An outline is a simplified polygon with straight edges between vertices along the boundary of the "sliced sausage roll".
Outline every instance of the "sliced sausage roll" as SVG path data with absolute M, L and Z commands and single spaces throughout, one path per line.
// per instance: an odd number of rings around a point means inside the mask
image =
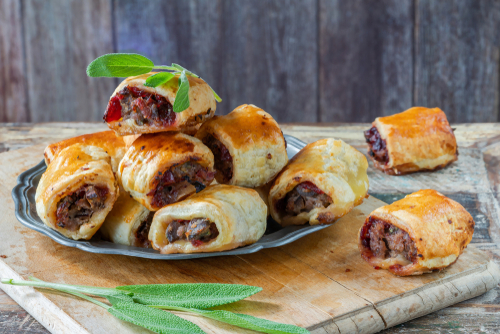
M 117 87 L 111 97 L 104 115 L 104 119 L 110 129 L 114 130 L 119 136 L 146 133 L 153 133 L 167 131 L 195 132 L 200 124 L 214 115 L 216 107 L 216 102 L 211 88 L 201 79 L 188 76 L 189 86 L 189 108 L 179 113 L 173 112 L 173 106 L 178 88 L 178 78 L 174 78 L 163 84 L 154 88 L 148 87 L 144 85 L 147 78 L 156 73 L 152 72 L 147 74 L 127 78 Z
M 149 248 L 151 247 L 148 236 L 154 213 L 132 198 L 125 191 L 121 191 L 120 195 L 114 205 L 113 209 L 109 213 L 99 231 L 103 238 L 114 243 L 130 246 Z
M 233 186 L 223 185 L 213 185 L 197 194 L 190 196 L 187 200 L 164 207 L 155 214 L 149 235 L 153 248 L 164 254 L 177 253 L 212 252 L 227 250 L 254 243 L 261 238 L 266 229 L 266 223 L 267 211 L 266 206 L 255 190 Z
M 333 223 L 336 219 L 345 215 L 354 207 L 362 203 L 367 196 L 369 185 L 367 170 L 368 164 L 364 155 L 341 140 L 324 139 L 307 145 L 292 158 L 288 164 L 277 177 L 272 186 L 269 195 L 269 203 L 272 217 L 282 226 L 293 225 L 299 225 L 308 223 L 312 225 Z
M 53 159 L 42 176 L 36 191 L 36 207 L 38 215 L 47 226 L 74 240 L 89 239 L 96 233 L 118 197 L 119 191 L 110 163 L 110 157 L 102 148 L 75 144 L 64 149 Z
M 241 105 L 226 116 L 217 116 L 203 124 L 195 136 L 210 148 L 214 155 L 215 159 L 216 179 L 218 183 L 254 188 L 263 185 L 272 180 L 283 167 L 287 164 L 288 160 L 286 149 L 286 143 L 282 132 L 276 121 L 265 111 L 253 105 Z
M 48 166 L 55 157 L 60 151 L 69 146 L 76 144 L 80 144 L 90 146 L 96 146 L 102 148 L 111 158 L 111 165 L 114 172 L 116 172 L 119 164 L 125 153 L 126 149 L 125 143 L 122 137 L 118 137 L 113 131 L 104 131 L 95 133 L 82 135 L 55 143 L 47 146 L 44 152 L 45 161 Z
M 386 269 L 398 276 L 417 275 L 438 269 L 442 269 L 455 262 L 472 239 L 475 224 L 470 214 L 458 203 L 433 190 L 419 190 L 392 204 L 378 208 L 369 215 L 359 233 L 359 247 L 363 259 L 376 268 Z
M 458 150 L 455 135 L 447 120 L 445 113 L 438 108 L 415 107 L 395 115 L 384 117 L 379 117 L 374 121 L 371 129 L 365 131 L 364 135 L 369 146 L 368 153 L 376 168 L 390 175 L 401 175 L 420 171 L 440 169 L 458 159 Z
M 118 176 L 125 191 L 151 211 L 155 211 L 168 204 L 174 203 L 186 197 L 203 189 L 213 181 L 215 173 L 213 168 L 214 162 L 212 153 L 201 141 L 195 138 L 181 133 L 171 132 L 142 135 L 134 141 L 127 151 L 119 166 Z

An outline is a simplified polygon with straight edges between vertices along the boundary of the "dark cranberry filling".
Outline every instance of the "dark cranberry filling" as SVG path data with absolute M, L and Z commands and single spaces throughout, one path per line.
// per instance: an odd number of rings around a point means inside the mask
M 151 203 L 152 207 L 160 208 L 168 204 L 175 203 L 186 187 L 193 189 L 197 192 L 201 191 L 213 181 L 214 177 L 214 173 L 203 167 L 199 164 L 194 162 L 186 162 L 186 163 L 173 167 L 160 175 L 155 177 L 156 187 L 151 192 L 146 195 L 153 196 Z
M 216 177 L 219 182 L 224 183 L 228 182 L 232 178 L 233 174 L 233 164 L 232 157 L 225 145 L 212 135 L 209 135 L 203 138 L 203 143 L 211 150 L 214 155 L 214 165 L 217 174 Z
M 147 248 L 151 248 L 151 243 L 148 238 L 149 232 L 152 222 L 154 216 L 154 212 L 150 212 L 148 216 L 141 224 L 137 230 L 135 234 L 135 245 L 133 246 Z
M 173 107 L 169 100 L 158 94 L 146 92 L 136 87 L 130 86 L 126 86 L 109 101 L 107 109 L 104 115 L 104 120 L 109 123 L 114 121 L 130 119 L 134 120 L 136 124 L 141 125 L 149 123 L 155 123 L 163 126 L 172 124 L 175 121 L 176 117 Z
M 365 138 L 370 147 L 370 151 L 369 154 L 376 160 L 382 163 L 387 163 L 389 159 L 386 146 L 386 142 L 382 139 L 378 130 L 374 125 L 373 127 L 366 131 L 364 133 Z
M 171 222 L 167 228 L 166 236 L 170 244 L 178 240 L 185 240 L 190 241 L 192 245 L 197 247 L 216 238 L 219 234 L 216 224 L 211 222 L 205 218 L 195 218 L 191 220 L 175 220 Z
M 299 184 L 283 198 L 277 202 L 276 206 L 278 210 L 290 215 L 297 215 L 302 212 L 308 212 L 315 208 L 326 207 L 333 203 L 332 199 L 314 184 L 308 181 Z

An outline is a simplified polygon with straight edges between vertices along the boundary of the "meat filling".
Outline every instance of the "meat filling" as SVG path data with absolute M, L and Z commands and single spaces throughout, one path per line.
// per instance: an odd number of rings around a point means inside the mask
M 166 231 L 166 236 L 169 242 L 169 244 L 180 240 L 185 240 L 191 242 L 192 245 L 197 247 L 204 243 L 206 243 L 216 238 L 219 234 L 216 224 L 211 222 L 205 218 L 195 218 L 191 220 L 175 220 L 170 223 Z
M 84 185 L 81 188 L 60 200 L 57 206 L 56 216 L 57 222 L 57 226 L 64 228 L 70 231 L 74 231 L 79 230 L 80 226 L 88 222 L 91 218 L 94 212 L 103 208 L 108 192 L 108 188 L 89 185 Z
M 177 119 L 172 105 L 168 99 L 160 95 L 144 91 L 136 87 L 130 86 L 126 86 L 109 101 L 107 109 L 104 116 L 104 120 L 109 123 L 110 122 L 119 120 L 123 118 L 122 120 L 133 119 L 137 125 L 152 124 L 156 124 L 160 126 L 170 125 Z
M 141 224 L 135 233 L 135 242 L 134 246 L 139 247 L 147 248 L 151 248 L 151 243 L 148 238 L 149 232 L 155 212 L 150 212 L 148 216 Z
M 372 251 L 373 256 L 383 259 L 391 258 L 395 258 L 401 255 L 409 261 L 411 262 L 415 262 L 417 255 L 417 248 L 407 232 L 381 220 L 373 219 L 371 216 L 368 224 L 363 227 L 362 234 L 362 239 L 363 245 Z
M 389 160 L 386 144 L 385 140 L 382 139 L 378 130 L 374 125 L 373 127 L 366 131 L 364 133 L 365 138 L 370 147 L 370 151 L 369 153 L 373 158 L 379 162 L 386 164 Z
M 211 150 L 214 155 L 214 163 L 216 171 L 216 177 L 219 182 L 223 183 L 227 183 L 232 178 L 233 174 L 233 164 L 232 157 L 225 145 L 212 135 L 209 135 L 203 139 L 203 143 Z
M 160 208 L 168 204 L 174 203 L 184 196 L 201 191 L 213 181 L 214 177 L 214 173 L 197 163 L 189 161 L 183 164 L 175 166 L 155 177 L 156 187 L 147 196 L 153 196 L 151 204 L 155 207 Z
M 286 194 L 286 196 L 278 202 L 278 210 L 282 210 L 287 214 L 295 216 L 302 212 L 308 212 L 316 208 L 323 208 L 327 207 L 333 202 L 331 198 L 317 187 L 317 186 L 310 182 L 303 182 L 296 186 L 293 190 Z

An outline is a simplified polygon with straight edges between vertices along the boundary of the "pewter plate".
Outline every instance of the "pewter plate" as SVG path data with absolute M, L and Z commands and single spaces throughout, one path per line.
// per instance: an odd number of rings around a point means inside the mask
M 98 233 L 90 240 L 75 241 L 64 236 L 58 232 L 47 227 L 38 216 L 36 211 L 35 194 L 40 179 L 46 168 L 45 162 L 41 160 L 39 164 L 19 175 L 17 184 L 12 191 L 12 196 L 14 200 L 16 218 L 25 226 L 49 237 L 60 244 L 93 253 L 108 254 L 116 254 L 153 259 L 178 260 L 219 256 L 250 254 L 265 248 L 278 247 L 292 242 L 307 235 L 325 228 L 330 225 L 316 225 L 290 226 L 283 228 L 269 217 L 267 229 L 263 237 L 257 242 L 251 245 L 227 251 L 207 253 L 181 254 L 161 254 L 155 250 L 116 244 L 101 239 Z M 290 159 L 306 144 L 294 137 L 285 135 L 288 144 L 287 152 Z

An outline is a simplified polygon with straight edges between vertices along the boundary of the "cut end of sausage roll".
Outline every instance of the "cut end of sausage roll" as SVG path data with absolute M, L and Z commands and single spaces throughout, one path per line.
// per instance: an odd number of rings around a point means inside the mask
M 181 202 L 169 205 L 161 209 L 155 214 L 149 235 L 153 248 L 164 254 L 177 253 L 211 252 L 228 250 L 254 243 L 261 238 L 266 229 L 267 208 L 265 204 L 255 190 L 225 185 L 213 185 Z
M 154 213 L 149 210 L 131 197 L 125 191 L 121 190 L 118 198 L 113 208 L 106 218 L 99 231 L 104 239 L 118 244 L 146 248 L 151 248 L 148 236 Z
M 36 206 L 38 215 L 47 226 L 74 240 L 85 239 L 90 239 L 102 225 L 106 216 L 112 208 L 119 192 L 110 163 L 111 159 L 105 151 L 99 147 L 76 144 L 64 149 L 52 160 L 42 177 L 37 188 L 36 197 Z
M 118 137 L 113 131 L 104 131 L 95 133 L 87 134 L 64 140 L 47 146 L 44 152 L 44 156 L 46 164 L 49 165 L 52 160 L 64 149 L 72 145 L 79 144 L 90 146 L 94 146 L 102 148 L 111 158 L 111 165 L 114 172 L 116 172 L 119 164 L 125 153 L 126 149 L 125 143 L 122 137 Z
M 308 145 L 299 152 L 280 173 L 275 180 L 269 194 L 269 204 L 272 217 L 283 226 L 307 224 L 329 224 L 348 213 L 352 208 L 362 203 L 366 197 L 369 185 L 367 173 L 368 164 L 364 155 L 349 145 L 340 140 L 324 139 Z
M 200 140 L 181 133 L 165 132 L 166 133 L 148 134 L 142 135 L 132 143 L 120 164 L 118 174 L 125 191 L 151 211 L 156 211 L 166 205 L 174 203 L 202 190 L 213 182 L 215 173 L 213 166 L 213 154 Z
M 217 116 L 203 124 L 196 135 L 214 154 L 217 183 L 248 187 L 253 188 L 261 186 L 271 181 L 288 162 L 288 157 L 286 151 L 286 142 L 279 126 L 272 116 L 254 105 L 241 105 L 226 116 Z
M 430 171 L 442 168 L 458 159 L 458 150 L 455 137 L 444 112 L 438 108 L 415 107 L 395 115 L 377 118 L 370 129 L 364 132 L 365 139 L 369 146 L 368 153 L 376 168 L 390 175 L 401 175 L 421 171 Z
M 111 97 L 103 118 L 110 128 L 122 136 L 127 135 L 168 131 L 178 131 L 195 133 L 200 124 L 214 116 L 216 108 L 216 102 L 211 89 L 202 79 L 188 76 L 189 86 L 189 100 L 190 104 L 189 108 L 179 113 L 173 112 L 173 106 L 178 88 L 178 80 L 179 74 L 174 78 L 163 84 L 154 88 L 143 85 L 149 76 L 156 74 L 155 72 L 149 73 L 125 79 L 116 89 Z
M 474 229 L 474 221 L 468 212 L 458 203 L 442 195 L 434 190 L 421 190 L 391 204 L 377 209 L 369 215 L 359 233 L 359 247 L 363 259 L 377 269 L 386 269 L 398 276 L 417 275 L 442 269 L 455 262 L 471 240 Z

